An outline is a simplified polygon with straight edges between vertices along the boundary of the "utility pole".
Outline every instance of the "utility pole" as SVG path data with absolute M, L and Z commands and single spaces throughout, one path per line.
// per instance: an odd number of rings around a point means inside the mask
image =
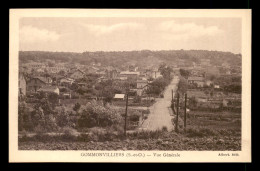
M 178 124 L 179 110 L 179 94 L 177 91 L 177 113 L 175 127 L 175 131 L 178 132 Z
M 126 136 L 127 122 L 127 115 L 128 101 L 128 91 L 126 94 L 126 104 L 125 117 L 125 121 L 124 134 L 126 138 Z
M 175 113 L 174 104 L 174 99 L 173 92 L 173 88 L 172 90 L 172 102 L 171 100 L 172 106 L 171 104 L 173 112 L 174 113 Z
M 186 110 L 187 97 L 187 93 L 185 93 L 185 98 L 184 111 L 184 129 L 186 132 L 186 112 L 187 108 Z

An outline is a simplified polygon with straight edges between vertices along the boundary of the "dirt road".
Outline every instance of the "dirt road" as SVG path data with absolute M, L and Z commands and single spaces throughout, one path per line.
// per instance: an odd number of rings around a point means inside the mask
M 177 77 L 176 76 L 165 90 L 164 93 L 164 98 L 158 98 L 157 97 L 156 102 L 153 106 L 149 107 L 151 113 L 149 114 L 147 119 L 144 121 L 142 125 L 139 129 L 148 130 L 153 130 L 160 129 L 165 126 L 169 131 L 173 129 L 173 125 L 171 121 L 172 117 L 170 114 L 169 108 L 171 104 L 172 95 L 171 91 L 175 92 L 177 88 L 177 83 L 179 82 L 179 78 Z

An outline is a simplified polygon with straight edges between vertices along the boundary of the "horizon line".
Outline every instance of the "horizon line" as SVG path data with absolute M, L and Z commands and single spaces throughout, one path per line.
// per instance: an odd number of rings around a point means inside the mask
M 216 52 L 220 52 L 231 53 L 237 55 L 242 55 L 241 52 L 237 53 L 236 53 L 229 51 L 212 50 L 195 49 L 191 49 L 187 50 L 183 49 L 177 49 L 179 50 L 175 49 L 167 50 L 164 49 L 160 50 L 155 50 L 144 49 L 140 50 L 122 50 L 114 51 L 116 50 L 112 51 L 113 50 L 109 51 L 102 50 L 96 51 L 85 51 L 81 52 L 65 51 L 56 51 L 40 50 L 19 50 L 19 52 L 49 52 L 66 53 L 77 53 L 81 54 L 87 52 L 95 53 L 96 52 L 126 52 L 143 51 L 150 51 L 154 52 L 163 51 L 203 51 Z

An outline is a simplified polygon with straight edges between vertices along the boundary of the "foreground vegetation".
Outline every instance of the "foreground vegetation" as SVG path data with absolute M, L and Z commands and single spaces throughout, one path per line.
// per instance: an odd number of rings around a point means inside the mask
M 126 138 L 122 132 L 112 132 L 108 130 L 98 131 L 96 130 L 89 134 L 76 134 L 72 131 L 67 131 L 62 134 L 56 135 L 38 134 L 31 137 L 24 135 L 19 138 L 19 150 L 190 150 L 204 150 L 202 151 L 211 150 L 227 150 L 232 151 L 241 150 L 241 145 L 240 132 L 233 130 L 222 130 L 214 131 L 210 129 L 202 128 L 199 129 L 191 128 L 185 132 L 181 132 L 178 134 L 174 132 L 169 132 L 164 128 L 163 130 L 151 131 L 128 132 Z

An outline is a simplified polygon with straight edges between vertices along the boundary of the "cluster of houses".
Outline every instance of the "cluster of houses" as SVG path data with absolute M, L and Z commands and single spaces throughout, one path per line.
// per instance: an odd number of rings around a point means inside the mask
M 72 70 L 66 74 L 66 76 L 57 75 L 53 75 L 51 76 L 46 74 L 41 76 L 30 74 L 26 77 L 24 73 L 20 72 L 19 75 L 19 95 L 25 96 L 27 95 L 31 95 L 41 91 L 47 93 L 55 93 L 58 95 L 60 95 L 59 87 L 68 87 L 70 86 L 78 79 L 84 78 L 85 74 L 84 72 L 76 68 L 73 72 Z
M 136 66 L 130 65 L 127 70 L 121 70 L 117 68 L 110 66 L 103 66 L 99 63 L 86 66 L 82 65 L 72 66 L 68 66 L 65 64 L 58 64 L 54 66 L 50 67 L 45 64 L 39 63 L 28 63 L 28 64 L 20 66 L 19 81 L 19 95 L 24 96 L 29 95 L 29 96 L 39 92 L 51 93 L 55 93 L 60 96 L 65 96 L 70 98 L 72 97 L 71 93 L 74 91 L 64 92 L 59 91 L 62 88 L 70 88 L 73 84 L 77 84 L 78 86 L 83 87 L 89 84 L 82 78 L 86 78 L 88 74 L 93 74 L 97 75 L 96 83 L 108 80 L 113 80 L 113 83 L 115 86 L 120 85 L 119 89 L 125 90 L 126 87 L 121 83 L 125 83 L 130 82 L 134 84 L 130 88 L 130 92 L 135 92 L 139 96 L 143 96 L 150 82 L 149 80 L 155 79 L 162 76 L 159 71 L 155 67 L 147 69 L 141 69 Z M 115 99 L 123 95 L 115 96 Z
M 214 84 L 214 82 L 205 78 L 205 76 L 195 76 L 191 75 L 193 76 L 189 76 L 187 80 L 190 87 L 202 88 L 209 87 L 213 87 L 214 89 L 218 89 L 221 87 L 217 84 Z
M 237 97 L 231 96 L 220 95 L 216 96 L 205 96 L 201 95 L 203 96 L 196 96 L 196 105 L 194 106 L 190 106 L 191 109 L 197 109 L 195 108 L 206 109 L 218 109 L 222 108 L 233 109 L 237 110 L 236 109 L 241 110 L 241 96 L 238 95 Z

